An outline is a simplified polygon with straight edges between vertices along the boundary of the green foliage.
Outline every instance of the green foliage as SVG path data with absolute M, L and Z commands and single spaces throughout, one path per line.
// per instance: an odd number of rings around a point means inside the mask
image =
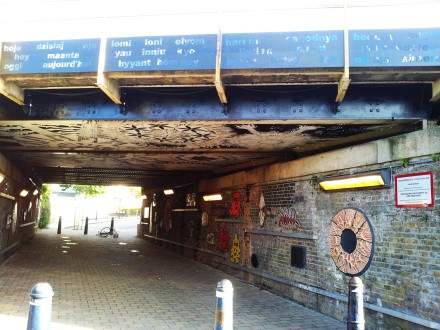
M 40 219 L 38 225 L 39 229 L 47 228 L 50 222 L 51 209 L 50 202 L 50 193 L 51 193 L 48 185 L 43 185 L 42 187 L 41 206 L 40 215 Z
M 71 185 L 61 184 L 60 186 L 63 191 L 68 190 L 66 189 L 72 188 L 78 195 L 82 195 L 86 197 L 96 197 L 94 196 L 105 194 L 108 188 L 103 186 L 85 185 Z
M 130 191 L 130 195 L 136 198 L 139 198 L 141 196 L 141 192 L 142 192 L 140 187 L 128 187 L 129 191 Z
M 311 177 L 309 181 L 310 185 L 312 186 L 315 191 L 319 191 L 319 180 L 317 176 L 315 175 L 311 176 Z
M 432 154 L 431 157 L 432 161 L 437 162 L 440 160 L 440 154 Z
M 313 175 L 310 179 L 309 183 L 314 186 L 318 185 L 319 181 L 317 176 L 315 175 Z
M 402 162 L 402 166 L 405 168 L 409 166 L 409 158 L 402 158 L 398 160 Z

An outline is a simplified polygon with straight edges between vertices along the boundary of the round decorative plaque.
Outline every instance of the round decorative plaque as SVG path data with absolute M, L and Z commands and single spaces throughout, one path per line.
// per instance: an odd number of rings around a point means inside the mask
M 207 212 L 203 212 L 202 214 L 201 221 L 202 226 L 207 226 L 208 224 L 208 222 L 209 216 Z
M 371 224 L 365 214 L 360 210 L 352 208 L 345 208 L 338 212 L 334 217 L 331 226 L 329 238 L 330 250 L 330 254 L 337 268 L 346 275 L 353 276 L 358 276 L 364 273 L 369 267 L 373 257 L 374 247 L 374 235 Z

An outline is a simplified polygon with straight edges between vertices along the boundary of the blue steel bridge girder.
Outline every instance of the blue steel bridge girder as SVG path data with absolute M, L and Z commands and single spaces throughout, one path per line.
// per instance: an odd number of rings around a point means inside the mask
M 244 122 L 264 121 L 269 122 L 326 123 L 364 122 L 398 121 L 430 119 L 432 115 L 431 89 L 429 84 L 418 84 L 412 85 L 351 85 L 349 92 L 342 103 L 334 103 L 336 85 L 316 86 L 294 86 L 280 88 L 270 87 L 261 88 L 243 87 L 228 87 L 229 102 L 227 108 L 219 103 L 215 88 L 191 88 L 167 89 L 127 88 L 122 91 L 122 105 L 114 104 L 99 89 L 65 90 L 27 90 L 23 110 L 26 120 L 60 120 L 132 120 L 155 121 L 195 121 Z M 22 114 L 6 109 L 2 114 L 4 120 L 24 119 Z
M 40 90 L 26 90 L 25 105 L 21 107 L 11 101 L 0 98 L 0 152 L 35 181 L 46 183 L 91 184 L 119 184 L 160 186 L 168 182 L 195 182 L 199 178 L 225 174 L 327 151 L 414 131 L 422 128 L 421 121 L 438 115 L 438 103 L 430 102 L 431 89 L 429 84 L 371 85 L 352 84 L 342 103 L 333 102 L 337 85 L 267 87 L 228 87 L 228 107 L 226 112 L 220 103 L 215 88 L 125 88 L 122 92 L 122 105 L 114 104 L 100 89 Z

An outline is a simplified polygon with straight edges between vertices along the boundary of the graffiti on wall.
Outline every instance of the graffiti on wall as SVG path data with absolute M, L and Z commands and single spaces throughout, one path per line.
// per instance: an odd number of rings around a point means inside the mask
M 229 241 L 230 237 L 229 233 L 229 229 L 227 226 L 223 226 L 221 232 L 220 231 L 219 243 L 219 247 L 221 251 L 228 252 L 229 250 Z
M 212 245 L 216 244 L 215 243 L 215 237 L 214 233 L 209 233 L 207 236 L 206 241 L 207 239 L 207 244 Z
M 296 210 L 290 207 L 288 208 L 281 208 L 278 214 L 279 216 L 278 224 L 281 229 L 289 230 L 293 230 L 297 229 L 301 226 L 300 225 Z
M 239 241 L 238 234 L 234 232 L 232 245 L 231 249 L 230 258 L 231 262 L 235 263 L 239 263 L 240 260 L 241 250 L 239 246 Z
M 194 193 L 190 193 L 186 195 L 186 206 L 188 207 L 192 207 L 196 206 L 196 194 Z
M 260 226 L 263 227 L 264 227 L 265 217 L 266 219 L 266 208 L 265 201 L 263 193 L 261 193 L 259 203 L 259 216 Z
M 241 196 L 239 192 L 235 192 L 233 195 L 230 211 L 229 209 L 229 215 L 234 217 L 238 217 L 240 216 L 241 204 L 242 200 Z
M 207 212 L 203 212 L 202 214 L 201 221 L 202 226 L 207 226 L 208 224 L 209 216 Z

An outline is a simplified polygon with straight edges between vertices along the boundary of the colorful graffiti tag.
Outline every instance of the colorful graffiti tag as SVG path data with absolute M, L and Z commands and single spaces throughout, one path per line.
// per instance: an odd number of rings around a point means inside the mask
M 219 247 L 221 251 L 228 252 L 229 250 L 229 241 L 230 237 L 229 233 L 229 229 L 227 226 L 223 226 L 221 232 L 220 231 L 219 243 Z
M 208 234 L 206 239 L 208 244 L 210 245 L 214 245 L 215 243 L 215 237 L 214 233 L 210 233 Z
M 297 229 L 301 226 L 298 219 L 296 210 L 292 208 L 282 208 L 279 212 L 279 217 L 278 224 L 282 229 L 291 230 Z
M 232 246 L 231 249 L 230 258 L 231 262 L 235 263 L 239 263 L 240 259 L 241 250 L 239 246 L 239 242 L 238 235 L 237 233 L 234 233 Z
M 238 217 L 240 216 L 241 203 L 242 199 L 240 193 L 236 192 L 233 195 L 231 207 L 229 211 L 229 215 L 231 216 Z
M 261 193 L 259 203 L 259 216 L 260 226 L 263 227 L 264 227 L 265 217 L 265 201 L 263 193 Z

